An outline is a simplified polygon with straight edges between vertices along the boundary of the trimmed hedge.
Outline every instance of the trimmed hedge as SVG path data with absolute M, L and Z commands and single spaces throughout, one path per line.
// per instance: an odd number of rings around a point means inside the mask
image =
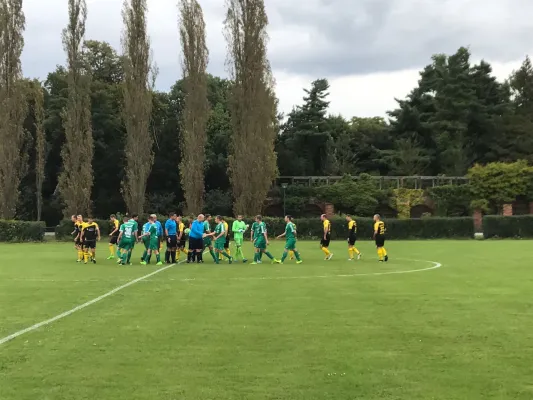
M 446 218 L 431 217 L 432 218 L 398 220 L 394 219 L 384 220 L 387 231 L 387 237 L 391 239 L 427 239 L 450 238 L 461 239 L 474 237 L 474 226 L 472 217 Z M 305 239 L 318 240 L 322 235 L 322 224 L 319 218 L 301 218 L 293 220 L 297 226 L 299 239 Z M 332 227 L 331 236 L 333 240 L 343 240 L 347 238 L 348 232 L 345 218 L 335 217 L 331 219 Z M 356 218 L 358 229 L 358 240 L 371 240 L 373 232 L 373 220 L 369 218 Z M 274 237 L 284 232 L 286 222 L 281 218 L 264 217 L 270 237 Z M 56 240 L 72 240 L 70 234 L 74 228 L 71 221 L 67 220 L 61 222 L 56 229 Z M 110 224 L 108 220 L 96 220 L 101 230 L 102 237 L 108 235 Z M 225 217 L 231 229 L 234 218 Z M 245 218 L 245 221 L 251 225 L 254 218 Z M 140 219 L 139 227 L 144 224 L 145 219 Z M 185 218 L 183 222 L 189 222 Z
M 533 238 L 533 215 L 509 216 L 494 216 L 484 216 L 483 221 L 483 232 L 485 238 Z
M 22 221 L 10 220 L 0 220 L 0 242 L 36 242 L 44 240 L 45 230 L 45 223 L 43 222 Z

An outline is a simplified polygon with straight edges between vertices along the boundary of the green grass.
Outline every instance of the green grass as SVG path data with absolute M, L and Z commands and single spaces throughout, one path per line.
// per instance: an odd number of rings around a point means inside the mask
M 152 276 L 74 314 L 0 345 L 0 400 L 85 399 L 203 399 L 308 399 L 396 399 L 417 400 L 440 399 L 533 399 L 533 342 L 531 241 L 390 241 L 387 246 L 391 260 L 386 264 L 379 264 L 370 241 L 359 244 L 365 258 L 357 262 L 348 262 L 345 242 L 332 243 L 335 259 L 325 263 L 316 242 L 298 243 L 305 263 L 278 265 L 213 264 L 176 266 Z M 57 315 L 157 269 L 153 266 L 118 267 L 114 262 L 104 260 L 108 250 L 105 242 L 99 245 L 100 257 L 97 265 L 78 265 L 71 244 L 36 244 L 0 245 L 0 338 Z M 442 263 L 442 268 L 407 274 L 371 274 L 429 268 L 431 263 L 410 260 L 428 260 Z M 281 254 L 282 244 L 278 242 L 271 246 L 276 256 Z

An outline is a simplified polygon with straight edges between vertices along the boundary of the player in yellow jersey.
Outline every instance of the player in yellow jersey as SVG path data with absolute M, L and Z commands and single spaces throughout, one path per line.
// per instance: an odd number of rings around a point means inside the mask
M 224 250 L 226 253 L 227 254 L 231 256 L 230 245 L 230 233 L 228 229 L 229 227 L 228 223 L 225 221 L 224 217 L 221 217 L 221 222 L 223 223 L 226 234 L 225 239 Z M 221 253 L 218 253 L 219 259 L 220 260 L 222 256 Z
M 83 219 L 82 215 L 78 215 L 72 218 L 75 218 L 75 229 L 73 233 L 75 236 L 74 240 L 75 244 L 75 247 L 77 251 L 77 262 L 81 262 L 83 259 L 84 253 L 82 240 L 81 235 L 84 222 Z
M 186 243 L 185 224 L 183 223 L 182 218 L 181 216 L 178 216 L 176 220 L 177 224 L 177 259 L 179 262 L 180 256 L 182 252 L 186 255 L 188 254 L 188 250 L 185 248 Z
M 89 259 L 94 263 L 96 263 L 96 242 L 100 240 L 100 231 L 98 225 L 93 218 L 89 217 L 88 222 L 83 225 L 81 234 L 81 238 L 83 243 L 84 253 L 84 262 L 86 265 Z
M 120 232 L 119 231 L 120 225 L 118 220 L 114 214 L 113 213 L 110 217 L 110 231 L 109 238 L 110 236 L 109 246 L 110 256 L 106 259 L 110 260 L 115 258 L 115 254 L 117 251 L 118 237 Z
M 374 217 L 374 233 L 373 235 L 375 242 L 380 263 L 382 261 L 388 262 L 388 256 L 384 246 L 385 242 L 385 231 L 386 233 L 385 225 L 381 218 L 379 214 L 375 214 Z
M 329 250 L 329 246 L 331 237 L 331 224 L 329 220 L 327 218 L 325 214 L 322 214 L 321 217 L 320 216 L 323 226 L 323 236 L 321 239 L 320 246 L 325 255 L 325 260 L 330 260 L 333 256 L 333 252 L 332 254 Z
M 355 247 L 355 243 L 357 239 L 357 225 L 355 220 L 349 215 L 347 215 L 346 220 L 348 223 L 348 228 L 349 234 L 348 239 L 348 243 L 349 261 L 353 261 L 356 254 L 358 261 L 361 257 L 361 252 Z

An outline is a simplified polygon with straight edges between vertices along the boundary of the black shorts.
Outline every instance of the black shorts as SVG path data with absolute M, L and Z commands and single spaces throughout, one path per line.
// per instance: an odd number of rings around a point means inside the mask
M 224 247 L 225 249 L 229 249 L 230 245 L 230 239 L 228 235 L 226 238 L 226 239 Z
M 379 235 L 375 235 L 375 243 L 377 247 L 383 247 L 385 243 L 385 236 L 383 235 L 377 234 Z
M 181 240 L 177 240 L 177 242 L 176 247 L 181 249 L 185 248 L 186 244 L 186 240 L 183 236 Z
M 355 235 L 348 237 L 348 244 L 351 246 L 355 245 L 356 241 L 357 240 Z
M 114 245 L 116 245 L 118 242 L 118 235 L 114 235 L 110 237 L 110 239 L 109 244 Z
M 202 238 L 197 239 L 191 238 L 189 238 L 189 250 L 203 250 L 204 246 L 204 243 Z
M 96 239 L 92 240 L 85 240 L 83 244 L 83 247 L 89 249 L 95 249 L 96 247 Z
M 75 245 L 78 246 L 82 246 L 83 244 L 82 242 L 78 237 L 75 241 Z
M 172 248 L 176 248 L 177 246 L 177 236 L 175 235 L 169 235 L 167 238 L 167 247 Z
M 327 234 L 325 240 L 323 237 L 320 242 L 321 247 L 329 247 L 330 243 L 330 234 Z

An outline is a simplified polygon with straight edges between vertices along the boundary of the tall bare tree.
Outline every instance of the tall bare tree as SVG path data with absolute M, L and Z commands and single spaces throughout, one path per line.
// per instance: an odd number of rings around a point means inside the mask
M 146 16 L 147 12 L 147 0 L 125 0 L 123 7 L 123 19 L 124 27 L 122 39 L 122 44 L 124 56 L 124 71 L 125 75 L 123 116 L 127 133 L 125 149 L 126 161 L 126 167 L 123 185 L 123 196 L 129 212 L 136 213 L 143 213 L 147 181 L 150 174 L 154 159 L 152 147 L 154 141 L 150 131 L 150 124 L 152 109 L 152 93 L 156 74 L 156 70 L 151 61 L 150 41 L 147 32 Z
M 228 44 L 228 64 L 230 75 L 234 82 L 231 95 L 231 107 L 233 131 L 231 154 L 229 158 L 230 177 L 233 189 L 235 214 L 253 215 L 261 210 L 269 189 L 277 173 L 274 145 L 277 131 L 276 107 L 277 103 L 273 92 L 274 83 L 267 55 L 267 46 L 268 36 L 266 30 L 268 21 L 263 0 L 227 0 L 227 15 L 225 21 L 225 33 Z
M 0 0 L 0 218 L 9 219 L 15 217 L 17 204 L 19 199 L 19 185 L 26 171 L 26 157 L 23 150 L 25 135 L 23 124 L 27 114 L 26 85 L 22 78 L 21 61 L 20 59 L 24 44 L 23 33 L 25 29 L 25 18 L 22 8 L 22 0 Z
M 183 134 L 182 161 L 180 165 L 180 174 L 187 207 L 187 213 L 199 213 L 203 208 L 205 147 L 207 141 L 206 132 L 206 126 L 208 118 L 209 106 L 207 96 L 207 75 L 208 49 L 206 43 L 206 28 L 202 9 L 197 0 L 181 0 L 179 4 L 180 16 L 179 20 L 180 34 L 183 56 L 182 64 L 185 94 L 185 99 L 183 115 Z
M 93 172 L 92 165 L 94 150 L 94 144 L 92 132 L 90 87 L 91 83 L 90 71 L 84 66 L 83 47 L 87 14 L 86 0 L 68 0 L 69 24 L 62 32 L 62 38 L 64 49 L 67 55 L 68 79 L 68 102 L 62 113 L 63 124 L 65 132 L 65 142 L 62 149 L 63 168 L 59 178 L 59 189 L 65 206 L 64 211 L 65 217 L 78 213 L 89 214 L 91 207 L 91 195 L 93 184 Z
M 46 140 L 44 126 L 45 113 L 44 108 L 44 95 L 42 86 L 38 80 L 34 80 L 32 83 L 32 88 L 34 112 L 36 138 L 35 143 L 36 156 L 35 165 L 36 187 L 37 213 L 37 220 L 40 221 L 42 213 L 42 191 L 45 175 L 46 149 Z

